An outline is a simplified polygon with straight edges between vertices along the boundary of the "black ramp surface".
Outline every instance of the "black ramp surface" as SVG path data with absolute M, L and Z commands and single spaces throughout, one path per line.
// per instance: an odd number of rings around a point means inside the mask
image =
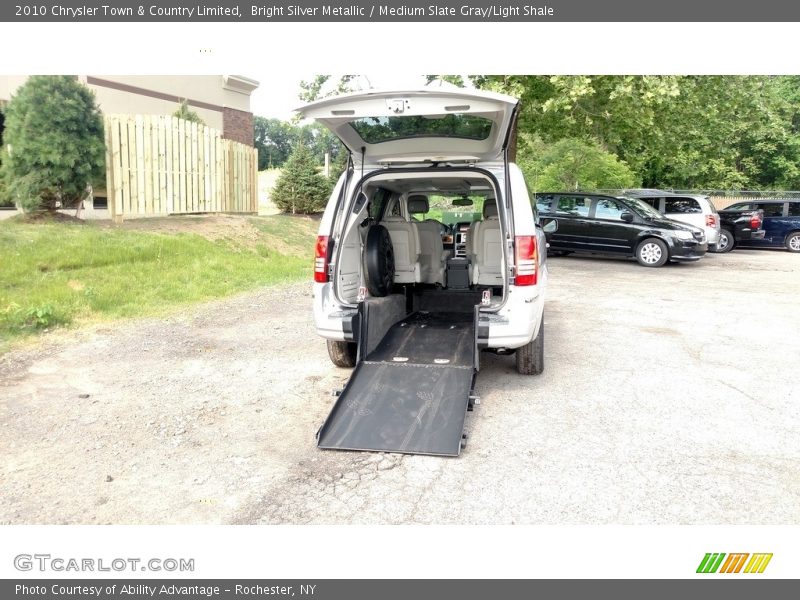
M 392 327 L 373 353 L 357 365 L 349 381 L 321 430 L 318 444 L 321 448 L 355 450 L 364 450 L 456 456 L 460 453 L 463 428 L 474 374 L 474 327 L 471 315 L 416 313 Z

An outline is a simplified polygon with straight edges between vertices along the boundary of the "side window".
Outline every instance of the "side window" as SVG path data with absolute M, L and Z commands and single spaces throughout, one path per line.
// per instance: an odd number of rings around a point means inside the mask
M 621 221 L 621 214 L 625 211 L 625 207 L 616 201 L 610 198 L 600 198 L 597 203 L 595 213 L 595 218 L 599 219 Z
M 377 221 L 381 218 L 386 202 L 390 195 L 389 191 L 384 189 L 379 189 L 374 194 L 369 204 L 368 209 L 369 217 L 376 221 Z
M 788 212 L 789 216 L 800 216 L 800 201 L 796 202 L 791 202 L 789 203 Z
M 736 211 L 744 211 L 752 209 L 751 204 L 746 202 L 744 203 L 739 203 L 733 204 L 729 206 L 723 210 Z
M 558 202 L 555 213 L 563 215 L 568 215 L 582 217 L 588 217 L 592 199 L 587 197 L 571 196 L 558 196 Z
M 763 210 L 764 214 L 764 217 L 779 217 L 783 216 L 784 203 L 757 203 L 755 208 Z
M 702 213 L 702 209 L 699 203 L 695 199 L 689 198 L 665 198 L 665 214 L 673 213 L 684 214 Z
M 643 202 L 644 202 L 660 212 L 660 202 L 661 198 L 655 197 L 638 198 Z
M 554 197 L 551 195 L 538 195 L 534 198 L 536 199 L 535 205 L 539 212 L 546 213 L 550 212 Z

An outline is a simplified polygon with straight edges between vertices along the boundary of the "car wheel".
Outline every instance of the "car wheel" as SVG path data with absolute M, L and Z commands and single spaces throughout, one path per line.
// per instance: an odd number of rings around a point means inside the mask
M 544 321 L 542 316 L 537 337 L 525 345 L 517 349 L 515 355 L 517 372 L 524 375 L 537 375 L 542 373 L 544 369 Z
M 333 364 L 338 367 L 347 368 L 351 368 L 355 366 L 357 351 L 357 344 L 354 342 L 327 340 L 327 347 L 329 356 Z
M 722 229 L 720 232 L 720 236 L 719 241 L 714 251 L 714 252 L 719 253 L 724 253 L 728 252 L 732 250 L 734 246 L 734 237 L 732 233 L 728 230 Z
M 668 261 L 669 257 L 667 246 L 664 242 L 656 238 L 647 238 L 637 247 L 636 254 L 637 261 L 642 265 L 648 267 L 661 267 Z
M 387 229 L 380 225 L 375 225 L 369 228 L 366 238 L 364 252 L 364 268 L 365 284 L 371 296 L 378 297 L 386 296 L 390 291 L 394 281 L 395 267 L 393 249 L 390 235 Z
M 791 252 L 800 252 L 800 232 L 794 232 L 785 238 L 785 247 Z

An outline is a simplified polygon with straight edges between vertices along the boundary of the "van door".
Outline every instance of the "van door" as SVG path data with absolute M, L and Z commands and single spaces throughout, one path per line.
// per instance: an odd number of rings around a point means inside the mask
M 633 242 L 636 238 L 637 230 L 635 226 L 622 220 L 621 215 L 625 212 L 632 212 L 622 203 L 612 198 L 598 198 L 595 203 L 591 221 L 591 230 L 592 244 L 595 249 L 611 253 L 623 253 L 628 254 L 632 252 Z
M 765 231 L 765 235 L 763 239 L 759 240 L 751 240 L 747 243 L 751 245 L 768 246 L 783 245 L 785 235 L 786 231 L 787 221 L 784 217 L 786 215 L 787 203 L 763 202 L 759 202 L 755 204 L 755 208 L 763 210 L 763 222 L 762 226 Z

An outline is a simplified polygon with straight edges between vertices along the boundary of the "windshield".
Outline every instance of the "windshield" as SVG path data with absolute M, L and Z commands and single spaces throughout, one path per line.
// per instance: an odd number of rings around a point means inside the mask
M 664 215 L 644 201 L 634 198 L 626 198 L 625 201 L 630 207 L 634 209 L 642 215 L 654 218 L 664 218 Z
M 472 222 L 481 219 L 485 198 L 481 196 L 462 196 L 428 195 L 429 209 L 427 213 L 417 213 L 412 215 L 413 219 L 420 221 L 431 219 L 449 226 L 459 223 Z M 473 204 L 464 206 L 466 198 Z
M 404 138 L 427 137 L 451 137 L 476 140 L 485 140 L 489 137 L 492 127 L 492 120 L 470 114 L 453 113 L 440 116 L 424 116 L 390 117 L 381 116 L 360 118 L 349 122 L 350 125 L 367 144 L 374 144 Z

